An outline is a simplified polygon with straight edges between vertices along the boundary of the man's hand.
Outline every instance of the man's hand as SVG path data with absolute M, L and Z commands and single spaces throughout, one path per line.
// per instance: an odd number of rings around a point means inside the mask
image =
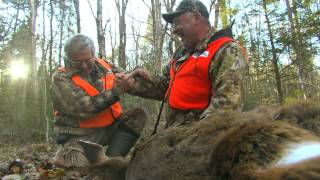
M 151 76 L 149 72 L 146 70 L 142 68 L 136 68 L 136 69 L 132 71 L 132 72 L 128 74 L 124 73 L 116 73 L 115 76 L 116 78 L 115 87 L 119 89 L 121 93 L 127 92 L 133 89 L 134 87 L 135 82 L 135 78 L 138 77 L 142 78 L 145 80 L 151 80 Z
M 120 73 L 116 73 L 115 75 L 116 79 L 115 83 L 115 87 L 119 89 L 121 93 L 123 93 L 131 90 L 132 89 L 133 89 L 135 81 L 134 77 L 130 74 Z
M 131 73 L 131 74 L 134 78 L 136 77 L 140 77 L 144 79 L 145 80 L 151 80 L 151 76 L 149 72 L 150 71 L 145 70 L 147 69 L 139 68 L 134 69 Z

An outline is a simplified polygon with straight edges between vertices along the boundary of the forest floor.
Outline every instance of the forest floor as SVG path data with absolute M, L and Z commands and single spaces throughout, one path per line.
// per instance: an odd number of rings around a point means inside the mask
M 63 170 L 54 168 L 53 163 L 53 159 L 58 146 L 50 145 L 42 143 L 36 144 L 20 144 L 16 145 L 12 144 L 0 144 L 0 179 L 50 179 L 50 177 L 55 177 L 63 175 Z
M 46 179 L 65 179 L 61 177 L 69 176 L 69 172 L 65 172 L 61 169 L 53 167 L 53 159 L 58 148 L 53 139 L 55 138 L 51 138 L 52 143 L 48 144 L 42 143 L 30 143 L 30 138 L 26 137 L 21 138 L 20 136 L 18 140 L 16 136 L 11 136 L 7 137 L 0 136 L 0 180 L 8 179 L 12 180 L 19 179 L 27 179 L 31 180 Z M 142 132 L 141 137 L 142 138 L 151 136 L 152 130 L 153 132 L 154 122 L 152 121 L 147 122 L 145 130 Z M 158 133 L 163 129 L 164 123 L 160 123 L 158 129 Z M 25 178 L 31 174 L 35 177 L 33 178 Z

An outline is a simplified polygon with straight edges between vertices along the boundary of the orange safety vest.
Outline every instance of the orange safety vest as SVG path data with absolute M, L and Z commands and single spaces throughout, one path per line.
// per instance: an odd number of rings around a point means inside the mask
M 109 125 L 113 123 L 116 119 L 120 117 L 122 110 L 122 108 L 119 102 L 117 102 L 112 105 L 96 115 L 85 120 L 80 121 L 79 125 L 81 129 L 82 128 L 93 128 L 104 127 Z M 94 87 L 84 80 L 78 75 L 73 75 L 71 78 L 74 83 L 81 88 L 86 91 L 89 96 L 95 96 L 99 94 L 100 92 Z M 107 74 L 103 77 L 101 79 L 103 83 L 103 87 L 107 90 L 112 89 L 114 83 L 115 77 L 113 73 L 109 73 L 111 74 Z M 105 68 L 111 70 L 111 66 L 106 62 L 98 58 L 95 60 Z
M 213 94 L 211 81 L 209 77 L 209 67 L 211 60 L 214 56 L 218 49 L 226 43 L 234 40 L 228 37 L 222 37 L 208 44 L 207 50 L 203 52 L 199 55 L 192 55 L 176 69 L 176 61 L 174 60 L 171 61 L 170 74 L 170 79 L 169 88 L 167 89 L 166 96 L 168 99 L 170 107 L 175 109 L 186 110 L 191 110 L 196 109 L 202 111 L 208 107 L 210 100 L 210 98 Z

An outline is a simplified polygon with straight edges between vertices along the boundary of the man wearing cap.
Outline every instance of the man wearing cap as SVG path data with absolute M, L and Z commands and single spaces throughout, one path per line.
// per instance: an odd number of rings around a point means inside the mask
M 166 127 L 186 125 L 205 118 L 218 109 L 230 109 L 242 111 L 245 99 L 244 92 L 244 82 L 247 72 L 247 65 L 244 54 L 239 45 L 233 40 L 231 28 L 227 28 L 214 33 L 209 21 L 209 14 L 204 4 L 198 0 L 182 0 L 174 12 L 163 15 L 164 20 L 172 25 L 174 34 L 180 37 L 182 43 L 181 47 L 177 49 L 169 64 L 165 67 L 162 75 L 151 76 L 147 70 L 141 68 L 137 68 L 129 74 L 118 73 L 116 75 L 119 87 L 126 88 L 128 93 L 146 98 L 160 100 L 164 99 L 166 110 Z

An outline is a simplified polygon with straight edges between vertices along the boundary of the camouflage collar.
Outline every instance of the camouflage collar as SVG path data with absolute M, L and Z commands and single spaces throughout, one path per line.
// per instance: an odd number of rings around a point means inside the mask
M 66 73 L 66 77 L 70 78 L 74 75 L 79 73 L 79 70 L 73 69 L 68 69 L 68 71 Z
M 214 34 L 215 33 L 213 29 L 214 28 L 210 28 L 208 33 L 206 37 L 207 38 L 205 38 L 196 45 L 193 51 L 194 52 L 202 52 L 206 50 L 208 45 L 211 38 Z

